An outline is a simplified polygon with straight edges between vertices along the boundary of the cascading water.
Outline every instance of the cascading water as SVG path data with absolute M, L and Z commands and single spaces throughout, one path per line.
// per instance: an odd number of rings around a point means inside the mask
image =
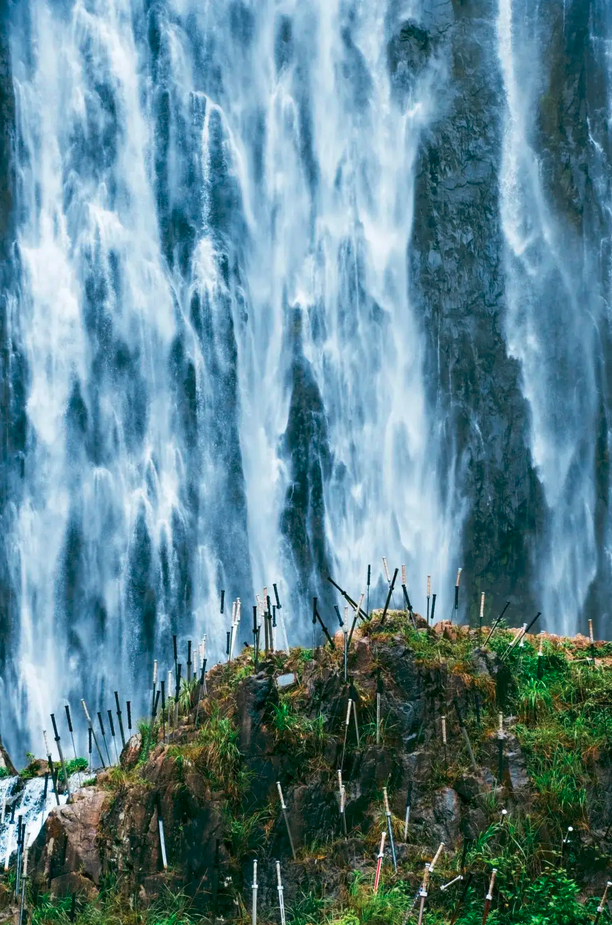
M 24 781 L 17 777 L 8 777 L 0 780 L 0 865 L 4 865 L 8 856 L 12 856 L 17 847 L 17 828 L 20 819 L 25 828 L 24 845 L 33 844 L 48 815 L 58 803 L 53 788 L 53 784 L 42 777 L 37 777 Z M 78 773 L 69 776 L 71 787 L 73 791 L 82 785 L 88 775 Z M 64 805 L 67 800 L 67 795 L 59 793 L 59 805 Z
M 610 442 L 608 358 L 610 354 L 609 302 L 610 294 L 610 124 L 612 101 L 608 92 L 612 70 L 612 16 L 606 3 L 533 4 L 522 0 L 499 0 L 497 35 L 507 106 L 501 174 L 501 211 L 507 249 L 506 327 L 509 352 L 520 361 L 524 393 L 531 411 L 530 445 L 547 506 L 545 527 L 536 548 L 541 607 L 555 632 L 573 633 L 577 624 L 585 631 L 584 609 L 587 602 L 602 631 L 609 614 L 610 562 L 609 489 L 607 471 Z
M 14 4 L 0 34 L 0 307 L 0 424 L 0 672 L 3 736 L 11 752 L 40 747 L 42 729 L 67 696 L 84 730 L 77 699 L 85 695 L 91 711 L 110 707 L 115 689 L 143 714 L 153 657 L 170 664 L 175 633 L 184 663 L 185 642 L 207 633 L 209 663 L 223 654 L 231 600 L 240 596 L 244 615 L 263 586 L 278 583 L 289 642 L 310 642 L 311 597 L 331 615 L 330 572 L 356 597 L 364 589 L 367 563 L 374 564 L 373 604 L 383 603 L 380 557 L 406 564 L 413 602 L 423 610 L 426 574 L 433 575 L 438 617 L 449 617 L 455 566 L 463 565 L 462 616 L 474 617 L 481 590 L 491 612 L 510 599 L 514 621 L 537 607 L 550 630 L 573 631 L 592 615 L 599 635 L 606 635 L 612 579 L 609 464 L 612 397 L 610 301 L 612 170 L 612 9 L 606 0 L 475 0 L 434 4 L 419 0 L 203 0 L 26 0 Z M 221 588 L 229 604 L 220 618 Z
M 171 655 L 171 634 L 197 639 L 205 630 L 211 657 L 221 656 L 226 628 L 218 613 L 219 589 L 249 605 L 263 584 L 279 583 L 290 642 L 307 641 L 311 595 L 329 600 L 325 578 L 329 569 L 357 594 L 364 588 L 366 565 L 384 555 L 407 564 L 411 586 L 433 574 L 442 617 L 458 559 L 465 500 L 455 490 L 461 466 L 448 466 L 443 485 L 436 470 L 441 424 L 428 412 L 421 320 L 412 307 L 409 262 L 417 155 L 447 77 L 445 60 L 414 33 L 422 60 L 396 58 L 390 81 L 390 51 L 407 17 L 427 29 L 432 15 L 422 3 L 273 0 L 213 2 L 121 0 L 30 1 L 15 5 L 9 29 L 16 108 L 16 279 L 11 306 L 29 377 L 27 396 L 28 435 L 20 498 L 14 501 L 9 556 L 16 687 L 4 732 L 9 748 L 38 733 L 63 696 L 108 706 L 115 688 L 142 708 L 152 659 Z

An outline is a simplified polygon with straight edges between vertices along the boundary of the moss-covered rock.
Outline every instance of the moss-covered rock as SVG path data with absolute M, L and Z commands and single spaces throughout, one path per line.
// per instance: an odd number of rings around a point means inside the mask
M 340 922 L 347 918 L 400 925 L 437 846 L 445 844 L 428 898 L 428 923 L 447 923 L 458 894 L 439 890 L 440 884 L 459 875 L 462 861 L 473 877 L 460 923 L 472 923 L 479 914 L 492 866 L 498 867 L 496 923 L 528 922 L 525 896 L 541 905 L 547 887 L 573 910 L 566 922 L 585 922 L 585 901 L 604 889 L 612 843 L 608 829 L 611 657 L 605 644 L 593 647 L 586 640 L 542 636 L 510 649 L 516 631 L 500 628 L 485 650 L 483 633 L 442 623 L 431 630 L 418 615 L 415 628 L 404 613 L 392 612 L 382 626 L 379 613 L 358 629 L 350 653 L 348 682 L 344 683 L 341 647 L 275 654 L 254 670 L 251 651 L 210 671 L 205 697 L 193 686 L 183 694 L 179 724 L 157 722 L 153 729 L 145 728 L 137 762 L 104 773 L 88 798 L 53 812 L 34 849 L 36 887 L 59 895 L 85 876 L 88 891 L 100 886 L 99 907 L 109 903 L 104 883 L 114 883 L 114 901 L 157 910 L 169 890 L 179 891 L 192 916 L 244 917 L 249 909 L 253 858 L 258 860 L 260 920 L 275 920 L 278 899 L 275 861 L 280 860 L 286 906 L 296 922 Z M 62 820 L 76 818 L 91 836 L 88 806 L 101 807 L 95 827 L 95 877 L 80 857 Z M 382 794 L 387 789 L 398 869 L 396 874 L 387 852 L 381 890 L 374 898 L 371 884 L 381 833 L 388 826 Z M 499 781 L 499 683 L 504 674 L 502 719 L 503 765 Z M 276 679 L 289 671 L 296 675 L 294 684 L 280 689 Z M 168 868 L 163 868 L 159 820 L 163 823 Z M 276 782 L 281 783 L 288 819 L 281 811 Z M 339 769 L 342 773 L 344 821 L 340 812 Z M 405 821 L 408 792 L 412 794 L 409 820 Z M 477 762 L 473 769 L 464 734 Z M 574 832 L 560 853 L 569 825 Z M 349 696 L 355 704 L 347 722 Z

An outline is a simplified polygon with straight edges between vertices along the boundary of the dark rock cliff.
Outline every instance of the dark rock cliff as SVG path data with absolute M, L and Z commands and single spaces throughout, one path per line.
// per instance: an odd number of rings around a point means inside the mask
M 444 498 L 451 510 L 459 511 L 464 501 L 468 511 L 462 540 L 468 600 L 476 602 L 478 590 L 494 589 L 495 607 L 509 598 L 529 610 L 534 606 L 530 597 L 532 540 L 542 516 L 542 495 L 528 449 L 528 409 L 521 393 L 518 364 L 507 355 L 504 327 L 505 308 L 504 243 L 499 210 L 499 179 L 505 101 L 494 33 L 497 4 L 488 0 L 438 4 L 421 45 L 429 50 L 430 67 L 435 63 L 445 74 L 437 115 L 418 155 L 413 242 L 408 256 L 414 297 L 418 304 L 427 343 L 426 380 L 442 457 L 441 487 L 452 497 Z

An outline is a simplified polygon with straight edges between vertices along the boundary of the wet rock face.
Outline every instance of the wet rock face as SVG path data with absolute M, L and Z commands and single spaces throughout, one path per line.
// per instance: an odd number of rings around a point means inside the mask
M 0 769 L 7 771 L 11 776 L 16 775 L 17 772 L 6 749 L 2 743 L 0 738 Z
M 239 733 L 239 746 L 242 752 L 251 755 L 263 754 L 270 749 L 270 739 L 264 725 L 272 704 L 278 700 L 276 689 L 273 679 L 263 674 L 258 676 L 246 679 L 237 692 L 237 714 Z
M 263 675 L 259 675 L 245 680 L 240 686 L 236 695 L 236 720 L 239 736 L 238 742 L 241 751 L 246 757 L 245 765 L 251 776 L 251 784 L 245 797 L 245 803 L 253 810 L 266 804 L 270 793 L 274 790 L 278 776 L 279 761 L 274 756 L 274 741 L 269 729 L 272 705 L 278 702 L 278 693 L 273 678 Z
M 294 614 L 304 607 L 304 601 L 316 596 L 323 602 L 331 601 L 329 586 L 323 579 L 330 571 L 325 525 L 324 486 L 330 475 L 331 460 L 327 429 L 326 412 L 320 390 L 310 364 L 303 353 L 301 312 L 297 308 L 293 314 L 293 323 L 290 334 L 293 359 L 290 376 L 291 398 L 286 429 L 283 440 L 283 451 L 291 476 L 291 484 L 287 491 L 280 526 L 285 541 L 286 555 L 298 579 L 297 593 L 292 604 Z M 305 609 L 301 618 L 307 619 Z
M 402 103 L 407 93 L 413 88 L 417 78 L 426 65 L 432 52 L 433 44 L 431 35 L 414 21 L 406 20 L 389 41 L 387 48 L 387 62 L 393 90 L 398 102 Z
M 595 223 L 603 231 L 605 219 L 600 210 L 601 197 L 594 188 L 601 179 L 589 168 L 590 157 L 595 142 L 602 148 L 601 153 L 609 162 L 612 152 L 612 137 L 608 117 L 608 95 L 606 75 L 596 57 L 596 49 L 590 34 L 606 35 L 605 9 L 592 0 L 566 5 L 551 4 L 541 11 L 538 26 L 546 40 L 547 50 L 542 92 L 538 99 L 536 118 L 536 135 L 538 148 L 541 152 L 541 167 L 543 177 L 556 209 L 581 232 Z
M 5 544 L 10 532 L 12 515 L 11 506 L 6 504 L 8 498 L 16 502 L 20 500 L 27 432 L 26 410 L 28 375 L 24 356 L 19 344 L 18 326 L 10 324 L 8 300 L 14 285 L 14 269 L 12 255 L 14 239 L 13 188 L 14 183 L 12 142 L 15 122 L 14 97 L 6 20 L 8 13 L 8 0 L 0 0 L 0 384 L 0 431 L 3 435 L 0 445 L 0 483 L 3 487 L 0 497 L 0 521 L 3 525 L 0 543 L 0 669 L 5 683 L 9 688 L 16 683 L 15 670 L 8 658 L 15 648 L 18 606 L 14 587 L 10 579 L 9 561 L 10 551 Z M 10 701 L 7 697 L 3 732 L 11 749 L 18 750 L 9 732 L 19 725 L 10 714 Z
M 6 25 L 7 5 L 6 0 L 0 0 L 0 252 L 2 259 L 6 259 L 12 236 L 13 220 L 12 210 L 13 200 L 11 166 L 11 138 L 14 122 L 14 97 Z
M 205 876 L 213 869 L 216 841 L 223 834 L 223 794 L 215 794 L 189 758 L 178 759 L 160 746 L 151 756 L 145 770 L 146 778 L 126 787 L 110 801 L 100 827 L 100 856 L 105 873 L 121 876 L 134 885 L 143 885 L 148 898 L 155 897 L 167 881 L 164 874 L 159 821 L 163 822 L 166 855 L 171 865 L 185 872 L 188 880 Z
M 409 255 L 414 298 L 421 316 L 427 347 L 425 377 L 437 419 L 445 421 L 441 439 L 441 484 L 450 486 L 449 503 L 455 503 L 461 490 L 469 510 L 462 539 L 467 599 L 475 601 L 478 588 L 495 589 L 494 607 L 508 597 L 529 607 L 530 539 L 537 530 L 542 506 L 541 492 L 526 445 L 528 420 L 516 362 L 508 357 L 504 334 L 505 297 L 502 258 L 504 245 L 499 213 L 499 194 L 504 96 L 494 36 L 497 4 L 490 0 L 465 0 L 452 4 L 439 4 L 429 26 L 429 40 L 412 30 L 403 45 L 410 60 L 422 61 L 426 45 L 433 46 L 447 76 L 441 85 L 433 123 L 418 156 L 413 240 Z

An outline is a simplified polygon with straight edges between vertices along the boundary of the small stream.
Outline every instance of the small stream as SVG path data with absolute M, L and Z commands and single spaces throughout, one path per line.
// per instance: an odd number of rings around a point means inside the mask
M 45 794 L 45 777 L 38 777 L 23 781 L 18 775 L 0 780 L 0 865 L 4 866 L 7 861 L 7 851 L 10 857 L 16 850 L 17 834 L 19 818 L 23 819 L 26 825 L 26 844 L 32 846 L 49 814 L 57 804 L 55 793 L 50 780 Z M 70 785 L 73 792 L 79 788 L 87 778 L 91 778 L 91 773 L 86 771 L 70 775 Z M 59 805 L 65 805 L 68 795 L 59 794 Z

